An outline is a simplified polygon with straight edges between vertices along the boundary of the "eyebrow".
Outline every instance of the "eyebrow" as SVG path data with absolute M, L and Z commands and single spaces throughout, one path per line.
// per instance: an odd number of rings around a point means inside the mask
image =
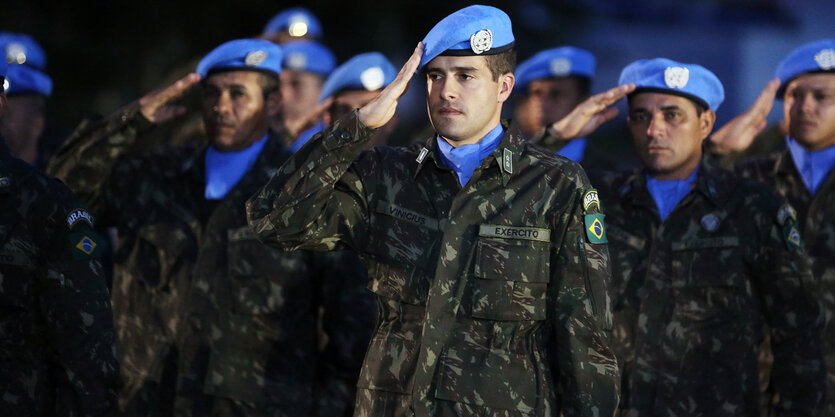
M 473 67 L 460 66 L 458 67 L 454 67 L 450 68 L 449 72 L 473 72 L 477 70 L 477 68 Z M 437 67 L 426 68 L 426 72 L 447 72 Z

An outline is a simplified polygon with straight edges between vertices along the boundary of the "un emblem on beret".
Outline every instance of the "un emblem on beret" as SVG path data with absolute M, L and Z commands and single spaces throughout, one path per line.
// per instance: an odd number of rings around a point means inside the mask
M 18 43 L 10 43 L 6 48 L 6 59 L 7 63 L 16 64 L 24 64 L 27 58 L 26 55 L 26 48 L 22 44 Z
M 247 54 L 245 58 L 245 64 L 248 66 L 257 66 L 264 62 L 268 55 L 265 51 L 257 50 L 258 51 L 253 51 Z
M 471 36 L 470 40 L 470 44 L 472 51 L 476 54 L 480 54 L 484 52 L 488 51 L 492 48 L 493 38 L 492 31 L 488 29 L 484 29 L 477 32 Z
M 667 67 L 664 72 L 664 77 L 666 85 L 670 88 L 682 88 L 686 86 L 689 80 L 689 69 L 682 67 Z
M 566 76 L 570 74 L 571 68 L 571 61 L 566 58 L 554 58 L 550 63 L 550 70 L 553 76 Z
M 372 67 L 363 71 L 360 76 L 360 80 L 362 84 L 365 89 L 371 91 L 379 89 L 383 86 L 384 82 L 384 73 L 380 67 Z
M 815 62 L 818 64 L 821 69 L 825 70 L 829 70 L 835 68 L 835 50 L 831 49 L 825 49 L 818 52 L 814 57 Z
M 291 54 L 287 57 L 286 63 L 287 67 L 291 69 L 300 70 L 305 68 L 307 61 L 307 57 L 302 53 L 299 52 Z

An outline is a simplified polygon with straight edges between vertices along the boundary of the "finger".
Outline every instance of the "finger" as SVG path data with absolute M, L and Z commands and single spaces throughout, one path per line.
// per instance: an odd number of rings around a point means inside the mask
M 164 102 L 180 96 L 184 92 L 199 82 L 201 78 L 199 74 L 194 73 L 190 73 L 164 89 L 157 94 L 157 99 Z
M 761 113 L 766 113 L 770 112 L 774 102 L 776 92 L 780 85 L 780 79 L 775 79 L 770 81 L 764 90 L 760 94 L 752 107 L 756 112 Z
M 600 96 L 599 103 L 607 107 L 615 103 L 624 97 L 631 92 L 635 90 L 635 84 L 627 84 L 625 85 L 617 86 L 605 92 L 597 95 Z
M 404 92 L 410 80 L 419 66 L 423 51 L 423 43 L 419 42 L 412 54 L 390 85 L 384 90 L 383 95 L 387 95 L 385 90 L 388 90 L 389 94 L 398 97 Z

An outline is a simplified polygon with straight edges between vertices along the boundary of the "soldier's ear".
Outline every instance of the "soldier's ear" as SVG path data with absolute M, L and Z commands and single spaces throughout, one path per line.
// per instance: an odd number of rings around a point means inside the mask
M 504 103 L 510 96 L 513 88 L 515 84 L 515 78 L 514 73 L 511 72 L 500 75 L 498 79 L 499 91 L 499 102 Z
M 709 136 L 712 131 L 716 118 L 716 113 L 712 110 L 704 110 L 699 117 L 700 130 L 701 134 L 701 139 L 703 140 Z
M 6 107 L 7 99 L 5 94 L 1 92 L 0 93 L 0 116 L 1 118 L 4 113 L 5 107 Z M 0 124 L 2 124 L 2 120 L 0 120 Z M 0 77 L 1 80 L 3 78 L 1 77 Z
M 280 113 L 282 108 L 282 101 L 280 91 L 281 90 L 277 89 L 268 94 L 265 99 L 265 106 L 267 113 L 270 117 L 274 117 Z

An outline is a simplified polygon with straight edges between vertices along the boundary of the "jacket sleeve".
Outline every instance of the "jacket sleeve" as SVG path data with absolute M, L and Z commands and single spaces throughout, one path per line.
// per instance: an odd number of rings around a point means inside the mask
M 247 202 L 247 212 L 249 224 L 262 241 L 268 244 L 277 245 L 286 250 L 308 249 L 313 250 L 335 250 L 349 248 L 359 252 L 364 245 L 368 230 L 367 198 L 364 180 L 352 165 L 359 158 L 373 131 L 360 122 L 355 111 L 337 122 L 328 129 L 316 135 L 297 152 L 286 161 L 266 185 Z
M 817 298 L 816 286 L 811 270 L 811 262 L 803 249 L 803 245 L 796 222 L 788 205 L 784 204 L 780 209 L 772 207 L 773 218 L 761 218 L 763 243 L 759 258 L 755 262 L 756 284 L 759 288 L 761 302 L 770 332 L 773 360 L 770 384 L 774 391 L 773 408 L 779 416 L 811 416 L 821 414 L 825 394 L 826 374 L 822 350 L 822 339 L 823 313 Z
M 139 110 L 138 101 L 100 120 L 86 119 L 81 123 L 59 149 L 51 160 L 47 169 L 48 174 L 61 179 L 95 215 L 100 226 L 115 226 L 115 215 L 119 210 L 111 200 L 109 191 L 114 187 L 109 182 L 114 165 L 118 158 L 131 150 L 139 133 L 151 128 L 155 125 L 146 119 Z
M 30 221 L 36 222 L 41 251 L 39 256 L 36 285 L 38 300 L 47 330 L 50 349 L 56 363 L 54 375 L 56 388 L 55 395 L 56 415 L 87 416 L 110 416 L 116 414 L 119 367 L 116 353 L 115 338 L 109 294 L 98 257 L 96 248 L 103 243 L 95 233 L 90 223 L 80 220 L 71 225 L 67 220 L 68 214 L 79 211 L 80 206 L 69 199 L 69 191 L 60 185 L 42 202 L 33 205 Z
M 570 193 L 569 211 L 559 220 L 567 224 L 556 258 L 552 272 L 552 280 L 558 283 L 552 291 L 556 291 L 556 310 L 554 340 L 552 350 L 556 350 L 557 362 L 554 366 L 562 394 L 562 412 L 565 417 L 584 416 L 613 416 L 619 401 L 620 373 L 611 344 L 612 309 L 609 287 L 611 272 L 605 234 L 605 226 L 598 202 L 585 209 L 583 202 L 585 192 L 592 188 L 582 172 L 580 185 Z M 599 229 L 587 232 L 587 227 L 597 227 L 595 220 L 600 220 Z

